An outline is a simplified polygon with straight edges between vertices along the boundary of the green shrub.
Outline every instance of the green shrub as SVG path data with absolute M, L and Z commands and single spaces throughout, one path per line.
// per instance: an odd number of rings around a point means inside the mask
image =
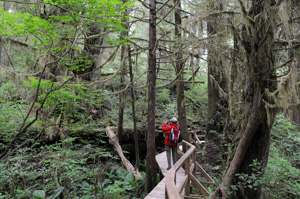
M 26 110 L 27 106 L 19 95 L 17 86 L 16 85 L 9 82 L 8 82 L 1 84 L 0 91 L 0 144 L 0 149 L 6 147 L 6 143 L 10 142 L 13 137 L 18 129 L 23 120 L 24 116 L 26 113 L 25 108 Z
M 260 178 L 259 183 L 264 185 L 263 198 L 297 198 L 300 194 L 300 180 L 299 178 L 300 174 L 300 170 L 292 166 L 290 162 L 286 159 L 280 157 L 280 153 L 273 143 L 271 147 L 270 156 L 266 170 L 266 171 L 262 178 Z
M 271 144 L 268 162 L 267 167 L 264 174 L 262 178 L 258 182 L 264 185 L 263 193 L 263 198 L 295 198 L 299 197 L 300 193 L 300 177 L 300 132 L 298 127 L 290 122 L 283 114 L 279 114 L 277 117 L 272 129 Z

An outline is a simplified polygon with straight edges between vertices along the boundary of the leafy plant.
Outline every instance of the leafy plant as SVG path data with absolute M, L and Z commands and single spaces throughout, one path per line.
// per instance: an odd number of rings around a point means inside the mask
M 300 177 L 300 170 L 292 166 L 292 165 L 287 159 L 280 157 L 280 153 L 276 146 L 273 144 L 270 151 L 270 156 L 266 170 L 264 175 L 259 179 L 258 183 L 264 185 L 263 198 L 296 198 L 300 194 L 299 190 L 300 184 L 299 175 Z
M 250 175 L 245 173 L 239 173 L 235 174 L 236 178 L 238 178 L 239 179 L 237 184 L 235 185 L 231 185 L 231 190 L 229 190 L 229 194 L 233 194 L 234 195 L 237 190 L 242 189 L 249 188 L 247 189 L 252 189 L 256 190 L 259 183 L 260 177 L 262 175 L 263 171 L 263 169 L 260 163 L 256 160 L 254 160 L 252 164 L 248 165 L 251 169 L 251 173 Z
M 108 177 L 105 181 L 106 186 L 103 190 L 105 194 L 105 196 L 110 197 L 117 198 L 121 197 L 130 198 L 134 197 L 129 193 L 135 192 L 133 193 L 139 194 L 137 193 L 141 190 L 141 186 L 137 184 L 141 183 L 140 179 L 136 181 L 133 175 L 127 171 L 125 171 L 118 169 L 114 169 L 114 168 L 108 173 L 106 173 L 107 177 Z
M 12 82 L 8 82 L 1 84 L 0 91 L 0 141 L 1 139 L 0 146 L 0 150 L 5 148 L 7 147 L 6 143 L 9 143 L 14 136 L 15 136 L 17 128 L 21 124 L 24 117 L 25 110 L 27 106 L 22 98 L 23 97 L 19 95 L 18 89 L 16 85 L 11 83 Z

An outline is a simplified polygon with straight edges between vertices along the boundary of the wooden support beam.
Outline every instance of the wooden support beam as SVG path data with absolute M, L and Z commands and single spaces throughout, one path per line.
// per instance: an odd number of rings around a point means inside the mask
M 214 182 L 210 182 L 202 180 L 200 180 L 198 181 L 202 184 L 211 184 L 211 185 L 216 183 Z
M 181 194 L 183 191 L 188 181 L 188 175 L 185 175 L 184 179 L 182 183 L 179 188 L 179 193 Z
M 185 161 L 185 175 L 189 176 L 190 173 L 190 169 L 191 165 L 190 157 L 188 157 Z M 187 197 L 190 193 L 190 179 L 188 179 L 188 180 L 185 187 L 185 195 L 187 195 Z
M 195 195 L 186 196 L 183 198 L 188 199 L 204 199 L 204 197 L 200 195 L 197 195 L 193 194 Z
M 196 169 L 201 173 L 201 177 L 202 176 L 206 179 L 207 179 L 209 183 L 207 183 L 207 184 L 211 183 L 212 184 L 216 183 L 214 181 L 206 172 L 199 164 L 199 163 L 196 162 L 195 165 L 196 165 Z
M 191 139 L 191 144 L 192 142 L 195 146 L 196 145 L 197 148 L 201 148 L 200 147 L 199 143 L 198 145 L 196 141 L 192 140 Z
M 203 185 L 198 181 L 194 175 L 190 173 L 189 176 L 189 178 L 194 185 L 200 190 L 201 194 L 205 196 L 209 196 L 209 193 Z

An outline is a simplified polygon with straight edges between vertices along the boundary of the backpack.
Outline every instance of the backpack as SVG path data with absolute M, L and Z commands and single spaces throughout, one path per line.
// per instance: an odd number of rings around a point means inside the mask
M 168 140 L 173 143 L 181 142 L 182 140 L 181 136 L 180 135 L 180 130 L 177 128 L 172 128 L 171 133 L 169 135 Z

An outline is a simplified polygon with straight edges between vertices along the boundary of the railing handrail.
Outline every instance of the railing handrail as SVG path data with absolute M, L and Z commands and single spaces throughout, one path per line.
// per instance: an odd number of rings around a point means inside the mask
M 183 155 L 173 166 L 169 171 L 166 176 L 166 181 L 165 185 L 166 193 L 166 198 L 177 199 L 181 199 L 180 192 L 176 187 L 175 181 L 176 173 L 183 164 L 190 160 L 189 158 L 191 157 L 194 152 L 196 148 L 195 146 L 188 142 L 184 140 L 181 142 L 190 148 L 183 154 Z M 187 167 L 186 169 L 188 169 Z

